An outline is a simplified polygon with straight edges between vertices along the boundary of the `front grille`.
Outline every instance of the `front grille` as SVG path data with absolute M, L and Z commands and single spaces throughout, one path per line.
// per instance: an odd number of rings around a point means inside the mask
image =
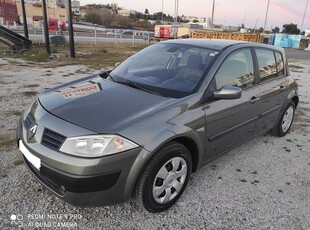
M 66 137 L 47 128 L 45 128 L 43 134 L 41 144 L 45 146 L 54 150 L 58 151 L 63 143 L 65 141 Z
M 32 125 L 35 123 L 35 119 L 32 113 L 30 112 L 26 117 L 23 122 L 26 130 L 28 130 L 31 126 Z

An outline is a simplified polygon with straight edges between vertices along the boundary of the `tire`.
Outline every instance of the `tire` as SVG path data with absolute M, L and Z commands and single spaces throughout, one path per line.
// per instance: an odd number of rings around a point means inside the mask
M 183 145 L 177 142 L 170 142 L 162 147 L 151 159 L 140 174 L 136 186 L 134 193 L 134 197 L 139 206 L 143 207 L 150 212 L 154 213 L 166 210 L 174 204 L 183 193 L 187 185 L 192 169 L 192 159 L 189 150 Z
M 271 134 L 278 137 L 282 137 L 286 135 L 288 133 L 293 122 L 295 111 L 295 107 L 296 109 L 295 103 L 292 101 L 290 101 L 286 107 L 278 122 L 271 131 Z

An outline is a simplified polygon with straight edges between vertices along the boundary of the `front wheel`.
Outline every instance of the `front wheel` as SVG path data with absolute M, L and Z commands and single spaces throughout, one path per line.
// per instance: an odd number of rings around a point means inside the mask
M 279 121 L 276 125 L 271 131 L 271 135 L 272 134 L 275 136 L 281 137 L 286 135 L 288 133 L 293 121 L 294 117 L 295 109 L 296 107 L 294 102 L 292 101 L 290 101 L 288 105 L 286 107 Z
M 192 159 L 189 150 L 182 144 L 176 142 L 172 142 L 162 147 L 154 156 L 146 166 L 138 179 L 135 191 L 134 196 L 140 206 L 142 206 L 147 210 L 154 213 L 166 210 L 174 204 L 182 194 L 187 185 L 192 168 Z

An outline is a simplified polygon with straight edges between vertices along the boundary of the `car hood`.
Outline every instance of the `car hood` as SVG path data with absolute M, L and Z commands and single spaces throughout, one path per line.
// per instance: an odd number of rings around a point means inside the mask
M 75 81 L 72 85 L 68 84 L 60 86 L 39 95 L 40 104 L 50 113 L 62 119 L 79 126 L 98 133 L 117 133 L 121 128 L 126 127 L 134 122 L 138 119 L 152 112 L 161 108 L 166 104 L 176 99 L 166 98 L 162 96 L 153 94 L 118 83 L 110 81 L 97 77 L 84 81 Z

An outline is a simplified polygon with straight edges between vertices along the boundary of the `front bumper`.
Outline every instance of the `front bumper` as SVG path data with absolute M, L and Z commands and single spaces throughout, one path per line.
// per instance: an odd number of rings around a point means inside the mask
M 79 135 L 79 132 L 86 134 L 90 130 L 84 130 L 60 119 L 44 111 L 42 107 L 38 106 L 34 115 L 38 124 L 38 128 L 34 138 L 30 140 L 27 136 L 27 132 L 21 119 L 17 131 L 17 140 L 21 140 L 29 152 L 41 160 L 41 166 L 39 170 L 22 154 L 25 164 L 32 174 L 42 185 L 67 202 L 79 206 L 95 206 L 108 205 L 126 201 L 131 197 L 134 186 L 139 173 L 150 153 L 141 147 L 136 148 L 122 153 L 98 158 L 85 158 L 73 156 L 51 149 L 41 144 L 41 138 L 44 128 L 52 129 L 62 134 L 61 129 L 79 131 L 74 135 Z M 29 111 L 25 111 L 26 116 Z

